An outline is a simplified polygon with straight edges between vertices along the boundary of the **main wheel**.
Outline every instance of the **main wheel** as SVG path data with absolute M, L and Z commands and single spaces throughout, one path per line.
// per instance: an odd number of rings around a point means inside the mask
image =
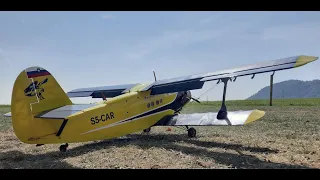
M 188 136 L 192 138 L 195 137 L 196 137 L 196 129 L 194 128 L 189 128 L 188 131 Z
M 65 145 L 61 145 L 59 148 L 60 152 L 66 152 L 68 145 L 69 144 L 63 144 Z

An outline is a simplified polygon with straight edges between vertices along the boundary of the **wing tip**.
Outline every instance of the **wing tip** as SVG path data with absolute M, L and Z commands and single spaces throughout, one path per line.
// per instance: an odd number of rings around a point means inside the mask
M 245 124 L 245 125 L 255 121 L 261 118 L 265 115 L 265 111 L 259 110 L 253 110 L 252 112 L 248 117 L 244 124 Z
M 298 57 L 294 66 L 295 67 L 299 67 L 309 63 L 317 60 L 319 57 L 315 56 L 311 56 L 302 55 L 298 56 Z

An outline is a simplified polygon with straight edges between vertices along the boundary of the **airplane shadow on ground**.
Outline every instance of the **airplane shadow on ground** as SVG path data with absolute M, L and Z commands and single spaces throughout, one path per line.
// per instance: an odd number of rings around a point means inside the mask
M 135 145 L 140 148 L 145 149 L 155 147 L 164 148 L 168 150 L 172 150 L 179 151 L 185 154 L 195 156 L 209 158 L 213 159 L 217 163 L 233 167 L 240 168 L 300 168 L 298 169 L 306 168 L 310 168 L 305 166 L 284 164 L 282 163 L 268 162 L 260 159 L 252 155 L 242 154 L 236 154 L 225 152 L 218 152 L 210 151 L 204 148 L 214 147 L 234 150 L 249 151 L 255 153 L 276 153 L 279 151 L 266 148 L 243 146 L 239 144 L 199 141 L 196 139 L 190 139 L 183 134 L 173 135 L 166 135 L 152 134 L 148 135 L 136 134 L 128 135 L 127 138 L 123 138 L 94 142 L 68 149 L 68 151 L 64 153 L 59 152 L 58 147 L 56 151 L 43 154 L 25 154 L 19 151 L 12 151 L 1 153 L 0 160 L 0 168 L 10 169 L 19 168 L 52 168 L 57 169 L 61 168 L 66 169 L 78 168 L 63 161 L 65 158 L 81 156 L 83 154 L 97 150 L 104 149 L 112 146 L 117 147 L 132 145 Z M 177 142 L 182 142 L 194 145 L 203 148 L 181 146 L 175 143 Z

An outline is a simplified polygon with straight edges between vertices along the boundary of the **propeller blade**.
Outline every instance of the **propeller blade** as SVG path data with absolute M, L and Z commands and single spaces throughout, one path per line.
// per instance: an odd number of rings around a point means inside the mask
M 200 101 L 192 97 L 191 98 L 191 99 L 199 103 L 202 103 Z

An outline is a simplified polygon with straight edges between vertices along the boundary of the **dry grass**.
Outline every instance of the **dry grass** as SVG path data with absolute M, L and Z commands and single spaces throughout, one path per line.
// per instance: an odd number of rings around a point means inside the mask
M 46 145 L 38 147 L 22 143 L 16 138 L 11 127 L 9 118 L 4 118 L 0 122 L 2 129 L 0 136 L 0 168 L 320 168 L 320 111 L 320 99 L 305 100 L 275 101 L 274 106 L 269 108 L 267 101 L 236 101 L 230 102 L 229 110 L 258 108 L 267 112 L 264 118 L 254 123 L 241 127 L 197 127 L 197 138 L 188 138 L 185 130 L 171 127 L 172 131 L 166 131 L 167 127 L 154 127 L 149 135 L 138 132 L 122 138 L 93 142 L 69 144 L 68 152 L 64 153 L 58 152 L 59 145 Z M 196 104 L 192 103 L 184 109 L 185 113 L 210 111 L 219 109 L 218 103 L 210 103 Z M 0 113 L 8 112 L 9 107 L 0 107 Z

